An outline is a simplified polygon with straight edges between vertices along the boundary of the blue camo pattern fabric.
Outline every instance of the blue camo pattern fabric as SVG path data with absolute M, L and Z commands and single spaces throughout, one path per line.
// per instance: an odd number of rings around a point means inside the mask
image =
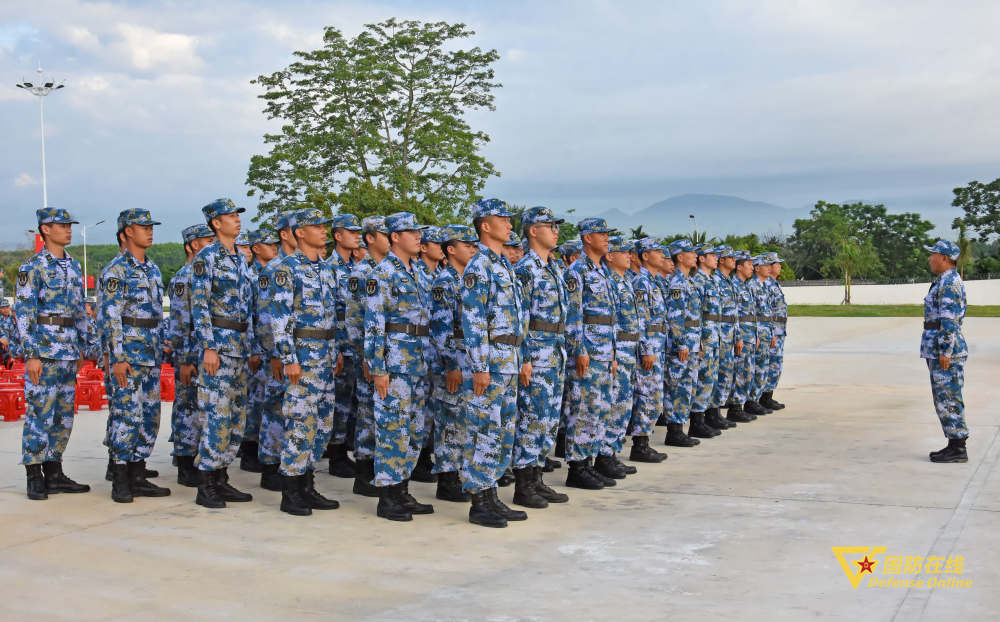
M 604 455 L 612 455 L 621 451 L 628 424 L 631 419 L 634 395 L 634 378 L 640 341 L 645 335 L 645 328 L 638 298 L 628 275 L 620 276 L 608 268 L 609 277 L 615 294 L 616 303 L 616 358 L 618 365 L 612 390 L 612 404 L 611 415 L 605 428 L 605 436 L 601 451 Z
M 670 391 L 671 409 L 669 420 L 674 423 L 685 423 L 689 419 L 697 380 L 699 354 L 701 349 L 701 297 L 691 278 L 679 270 L 675 270 L 669 282 L 668 311 L 668 323 L 673 348 L 668 357 L 667 377 Z M 676 353 L 686 349 L 689 353 L 687 361 L 682 362 Z
M 16 279 L 16 300 L 14 308 L 21 346 L 26 359 L 78 360 L 86 350 L 87 319 L 84 312 L 83 297 L 83 277 L 80 263 L 67 254 L 63 259 L 56 259 L 46 247 L 32 256 L 20 266 Z M 38 323 L 38 318 L 47 316 L 71 318 L 73 326 L 62 326 Z
M 961 329 L 967 309 L 966 292 L 961 278 L 956 269 L 949 269 L 934 279 L 924 300 L 924 328 L 921 338 L 920 354 L 927 362 L 931 382 L 933 402 L 945 436 L 950 439 L 963 439 L 970 435 L 965 419 L 963 395 L 965 361 L 968 356 L 968 347 Z M 939 356 L 950 359 L 949 369 L 944 370 L 941 366 Z
M 349 282 L 354 263 L 352 258 L 345 260 L 335 249 L 327 261 L 335 270 L 337 285 L 336 320 L 337 351 L 345 357 L 343 369 L 336 385 L 334 430 L 331 442 L 335 444 L 344 444 L 354 415 L 355 381 L 353 351 L 350 347 L 347 329 L 347 308 L 350 296 Z M 361 227 L 357 223 L 357 217 L 351 214 L 341 215 L 340 226 L 354 230 Z
M 781 286 L 775 278 L 769 277 L 765 283 L 765 290 L 770 298 L 772 310 L 774 333 L 776 340 L 775 346 L 769 351 L 769 365 L 767 373 L 766 391 L 775 391 L 781 375 L 783 364 L 783 351 L 786 334 L 786 330 L 787 310 L 787 304 Z
M 461 288 L 462 276 L 453 266 L 445 264 L 432 284 L 431 339 L 440 357 L 441 374 L 456 371 L 463 371 L 463 380 L 456 392 L 448 392 L 442 377 L 435 383 L 430 400 L 434 421 L 434 468 L 434 473 L 459 472 L 462 467 L 462 457 L 467 443 L 468 429 L 465 413 L 466 393 L 471 390 L 470 361 L 464 344 L 461 321 Z
M 274 465 L 279 464 L 284 441 L 285 421 L 282 413 L 285 389 L 285 382 L 277 380 L 270 374 L 270 359 L 281 359 L 275 345 L 271 322 L 271 296 L 274 290 L 272 286 L 273 274 L 288 256 L 282 246 L 275 257 L 266 265 L 257 270 L 257 294 L 256 307 L 257 323 L 253 334 L 266 364 L 262 364 L 262 368 L 267 369 L 267 381 L 264 386 L 263 399 L 260 405 L 260 424 L 258 434 L 258 458 L 262 464 Z
M 712 274 L 719 292 L 720 302 L 720 313 L 723 319 L 719 324 L 719 358 L 717 379 L 709 405 L 710 407 L 721 408 L 727 405 L 733 392 L 736 362 L 735 345 L 738 340 L 738 306 L 736 288 L 733 275 L 727 276 L 719 270 Z
M 697 290 L 701 301 L 701 342 L 695 393 L 692 400 L 692 412 L 704 412 L 712 406 L 711 399 L 718 376 L 719 367 L 720 323 L 716 318 L 721 314 L 721 300 L 717 282 L 711 274 L 699 269 L 691 278 Z
M 639 341 L 639 356 L 654 356 L 654 366 L 648 371 L 644 370 L 641 365 L 637 367 L 636 372 L 632 414 L 627 433 L 632 436 L 649 436 L 663 408 L 664 370 L 664 358 L 667 347 L 667 307 L 663 290 L 649 270 L 642 266 L 638 273 L 632 277 L 632 285 L 645 330 Z
M 361 459 L 372 459 L 375 451 L 375 427 L 373 405 L 373 389 L 371 384 L 365 377 L 361 366 L 365 364 L 364 351 L 364 326 L 366 302 L 365 284 L 377 264 L 371 255 L 367 255 L 362 261 L 355 263 L 347 282 L 348 295 L 347 316 L 345 325 L 348 338 L 348 346 L 352 352 L 355 364 L 356 398 L 354 449 L 355 457 Z
M 757 276 L 749 278 L 748 288 L 754 300 L 757 320 L 757 339 L 758 347 L 754 353 L 754 376 L 749 393 L 749 399 L 757 401 L 765 390 L 770 366 L 770 353 L 773 334 L 772 309 L 770 299 L 765 290 L 765 285 Z
M 732 281 L 735 291 L 737 302 L 738 324 L 738 334 L 744 345 L 742 352 L 736 361 L 734 371 L 733 400 L 741 405 L 750 399 L 749 395 L 753 384 L 755 364 L 755 353 L 758 347 L 758 340 L 756 314 L 756 304 L 748 282 L 744 281 L 738 276 L 733 276 Z

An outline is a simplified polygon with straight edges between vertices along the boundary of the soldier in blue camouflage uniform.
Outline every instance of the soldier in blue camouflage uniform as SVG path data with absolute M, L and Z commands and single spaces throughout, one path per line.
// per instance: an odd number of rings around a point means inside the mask
M 252 336 L 251 323 L 255 302 L 251 271 L 243 257 L 235 248 L 235 240 L 241 226 L 239 214 L 246 210 L 237 206 L 229 199 L 219 199 L 201 208 L 206 220 L 216 235 L 217 241 L 201 250 L 192 263 L 191 305 L 194 343 L 202 358 L 198 370 L 198 400 L 202 429 L 196 462 L 200 477 L 196 503 L 211 508 L 225 508 L 227 502 L 249 502 L 253 497 L 229 485 L 227 470 L 241 442 L 246 420 L 247 396 L 247 383 Z
M 609 478 L 622 479 L 627 475 L 637 473 L 635 466 L 623 464 L 616 455 L 622 449 L 628 424 L 631 418 L 634 394 L 634 375 L 637 367 L 639 341 L 645 334 L 645 327 L 639 304 L 628 273 L 631 262 L 632 242 L 625 241 L 621 236 L 612 236 L 609 241 L 609 249 L 604 258 L 605 265 L 616 301 L 616 341 L 615 360 L 618 368 L 614 375 L 611 405 L 611 415 L 605 427 L 604 439 L 595 462 L 595 470 Z
M 655 426 L 667 426 L 673 409 L 670 384 L 669 367 L 669 359 L 672 355 L 673 345 L 669 323 L 667 321 L 667 344 L 664 351 L 663 364 L 663 408 L 656 422 Z M 675 270 L 674 262 L 668 244 L 663 244 L 664 260 L 659 274 L 653 276 L 653 282 L 660 287 L 664 302 L 669 312 L 670 288 L 670 281 Z M 697 439 L 693 439 L 697 445 Z
M 749 280 L 748 286 L 755 303 L 757 322 L 757 338 L 758 346 L 754 353 L 754 374 L 748 395 L 748 401 L 744 403 L 744 409 L 751 414 L 759 416 L 772 413 L 773 409 L 763 406 L 759 401 L 765 389 L 770 360 L 770 351 L 775 345 L 773 315 L 770 297 L 765 290 L 766 281 L 770 274 L 770 265 L 763 253 L 753 257 L 755 276 Z
M 327 510 L 339 508 L 339 503 L 323 496 L 315 488 L 315 469 L 321 460 L 333 429 L 335 388 L 334 373 L 337 362 L 336 317 L 328 312 L 336 306 L 338 281 L 334 266 L 322 260 L 320 252 L 325 246 L 327 234 L 325 225 L 332 221 L 317 209 L 305 209 L 297 213 L 292 228 L 297 244 L 296 252 L 284 258 L 270 275 L 270 290 L 267 317 L 275 346 L 283 365 L 283 374 L 288 383 L 285 390 L 282 410 L 285 423 L 285 436 L 281 455 L 282 497 L 280 510 L 293 515 L 310 515 L 313 509 Z
M 699 444 L 698 440 L 683 433 L 683 424 L 689 420 L 696 385 L 702 337 L 701 328 L 701 297 L 688 272 L 695 267 L 696 257 L 695 248 L 689 239 L 681 239 L 670 243 L 669 251 L 676 267 L 669 281 L 668 310 L 668 322 L 672 347 L 668 354 L 667 371 L 671 409 L 668 419 L 666 445 L 689 447 Z M 699 416 L 697 424 L 693 418 L 690 424 L 696 428 L 690 432 L 692 437 L 696 431 L 703 434 L 704 423 Z
M 371 497 L 379 497 L 379 489 L 372 484 L 375 477 L 374 468 L 374 457 L 376 449 L 373 392 L 370 372 L 365 368 L 364 349 L 364 325 L 367 293 L 365 285 L 372 271 L 385 257 L 389 250 L 389 233 L 383 216 L 370 216 L 361 221 L 363 241 L 370 251 L 364 259 L 355 263 L 348 280 L 348 298 L 345 323 L 348 339 L 356 369 L 356 411 L 354 436 L 355 479 L 353 487 L 354 494 Z
M 153 242 L 153 226 L 161 224 L 152 219 L 147 209 L 133 208 L 121 211 L 117 221 L 118 231 L 124 235 L 125 250 L 108 265 L 102 280 L 101 329 L 108 348 L 112 378 L 109 399 L 110 422 L 109 449 L 114 462 L 111 497 L 115 502 L 128 503 L 136 496 L 164 497 L 170 494 L 170 489 L 153 485 L 145 476 L 145 462 L 152 453 L 160 423 L 160 379 L 163 346 L 161 342 L 160 325 L 163 317 L 162 300 L 164 292 L 159 268 L 145 254 Z
M 721 302 L 717 283 L 711 273 L 717 266 L 718 256 L 712 244 L 703 244 L 696 247 L 697 259 L 697 268 L 691 278 L 700 299 L 701 315 L 701 343 L 694 385 L 695 389 L 692 398 L 692 405 L 690 435 L 699 438 L 709 438 L 719 435 L 728 425 L 714 421 L 709 421 L 707 416 L 718 375 L 721 310 Z
M 738 304 L 735 286 L 732 281 L 732 273 L 735 267 L 734 250 L 728 245 L 718 245 L 716 249 L 718 257 L 718 266 L 712 275 L 719 293 L 720 301 L 719 342 L 719 360 L 718 373 L 706 418 L 710 424 L 717 428 L 724 424 L 734 428 L 738 422 L 731 417 L 722 418 L 721 409 L 729 406 L 734 387 L 735 367 L 737 353 L 742 351 L 742 342 L 739 338 L 737 325 L 738 321 Z
M 386 226 L 390 233 L 391 251 L 372 271 L 365 283 L 366 304 L 364 342 L 365 362 L 373 379 L 376 433 L 375 472 L 374 484 L 381 489 L 377 515 L 390 520 L 405 521 L 412 520 L 412 514 L 433 514 L 433 505 L 419 503 L 408 491 L 409 479 L 424 443 L 426 428 L 424 418 L 428 387 L 427 378 L 429 363 L 434 354 L 430 339 L 430 286 L 417 262 L 422 227 L 411 212 L 399 212 L 386 217 Z
M 664 358 L 668 344 L 667 309 L 665 296 L 657 280 L 664 261 L 664 250 L 661 244 L 652 238 L 647 237 L 636 241 L 634 247 L 640 263 L 639 268 L 631 280 L 644 330 L 639 343 L 640 364 L 636 368 L 634 395 L 628 433 L 633 439 L 629 459 L 637 462 L 658 463 L 667 459 L 667 454 L 654 450 L 649 444 L 649 437 L 658 418 L 663 411 L 664 393 Z
M 425 421 L 428 427 L 425 436 L 425 442 L 411 477 L 412 481 L 427 482 L 436 482 L 438 477 L 433 459 L 434 453 L 434 444 L 437 433 L 435 426 L 437 418 L 433 397 L 437 389 L 437 382 L 443 375 L 439 356 L 435 356 L 429 369 L 428 384 L 428 398 L 425 404 Z M 445 258 L 442 247 L 444 241 L 441 236 L 442 227 L 428 226 L 422 231 L 418 266 L 423 271 L 428 283 L 433 283 L 442 269 L 442 262 Z
M 12 298 L 4 297 L 0 299 L 0 344 L 0 348 L 4 364 L 12 358 L 19 358 L 21 357 L 17 327 L 12 311 L 13 305 Z M 88 335 L 90 332 L 90 323 L 88 323 Z
M 955 267 L 960 253 L 958 246 L 950 241 L 939 240 L 933 245 L 924 249 L 930 253 L 928 261 L 931 270 L 936 276 L 924 300 L 924 320 L 920 351 L 921 358 L 925 359 L 929 371 L 934 405 L 948 444 L 944 449 L 929 453 L 931 462 L 968 462 L 966 440 L 969 434 L 965 419 L 962 392 L 964 381 L 964 370 L 969 351 L 961 329 L 967 309 L 966 294 L 963 282 Z
M 782 261 L 776 252 L 768 252 L 767 259 L 770 264 L 770 276 L 765 282 L 765 289 L 771 300 L 775 344 L 769 353 L 769 366 L 765 388 L 760 400 L 761 406 L 774 410 L 784 409 L 785 405 L 773 399 L 773 395 L 778 383 L 782 371 L 783 353 L 787 322 L 787 304 L 781 287 L 777 280 L 780 274 Z
M 729 276 L 735 297 L 737 322 L 735 336 L 736 342 L 743 345 L 734 349 L 735 357 L 731 398 L 727 419 L 736 422 L 747 422 L 755 420 L 756 416 L 744 410 L 743 405 L 747 401 L 750 387 L 754 375 L 755 351 L 757 347 L 756 305 L 747 281 L 753 277 L 753 269 L 752 260 L 748 252 L 736 250 L 731 253 L 734 264 L 734 271 Z
M 512 231 L 509 240 L 503 244 L 502 253 L 508 260 L 511 265 L 516 265 L 525 254 L 524 247 L 524 243 L 519 235 L 514 231 Z
M 591 218 L 580 221 L 578 226 L 583 243 L 583 253 L 570 266 L 565 276 L 568 299 L 567 343 L 570 360 L 574 363 L 568 371 L 571 382 L 566 425 L 566 456 L 570 466 L 566 486 L 587 489 L 597 489 L 615 485 L 615 479 L 599 473 L 589 461 L 599 455 L 612 414 L 611 404 L 617 364 L 615 355 L 617 314 L 617 300 L 608 271 L 601 260 L 608 249 L 610 229 L 604 219 Z
M 25 360 L 25 418 L 22 436 L 22 459 L 26 472 L 28 499 L 45 500 L 49 494 L 89 492 L 89 486 L 76 483 L 63 473 L 61 461 L 72 430 L 76 373 L 82 365 L 86 342 L 87 322 L 83 309 L 83 276 L 79 263 L 64 251 L 72 239 L 71 226 L 76 223 L 65 209 L 51 208 L 36 210 L 38 228 L 46 247 L 22 263 L 17 275 L 15 313 L 20 342 Z
M 565 288 L 563 269 L 552 253 L 558 239 L 559 226 L 564 220 L 556 218 L 547 207 L 538 206 L 527 209 L 522 215 L 521 223 L 529 249 L 515 267 L 529 327 L 522 348 L 522 362 L 519 376 L 518 413 L 512 462 L 516 481 L 514 502 L 529 507 L 546 507 L 548 503 L 565 503 L 569 496 L 555 491 L 545 484 L 542 475 L 547 457 L 554 445 L 561 411 L 567 355 L 565 334 L 569 300 Z
M 478 251 L 478 239 L 472 227 L 460 225 L 448 225 L 440 230 L 446 262 L 433 282 L 431 291 L 432 307 L 430 328 L 432 342 L 440 358 L 439 371 L 431 381 L 432 391 L 429 402 L 434 419 L 433 431 L 434 471 L 437 477 L 436 497 L 445 501 L 464 502 L 470 498 L 462 489 L 459 473 L 467 439 L 467 420 L 465 415 L 466 393 L 471 389 L 470 362 L 464 343 L 461 322 L 461 291 L 462 275 L 468 262 Z

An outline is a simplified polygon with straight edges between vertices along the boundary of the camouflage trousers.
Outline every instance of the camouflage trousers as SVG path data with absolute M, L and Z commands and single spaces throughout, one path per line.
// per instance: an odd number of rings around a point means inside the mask
M 654 359 L 654 366 L 648 371 L 644 370 L 640 364 L 636 369 L 632 413 L 628 427 L 628 436 L 650 436 L 657 420 L 664 407 L 664 381 L 663 358 L 662 354 L 655 354 Z
M 199 470 L 217 470 L 225 468 L 233 461 L 242 439 L 246 420 L 247 398 L 248 359 L 219 354 L 220 366 L 214 376 L 208 374 L 201 363 L 198 370 L 198 394 L 199 416 L 202 426 L 196 463 Z
M 434 473 L 459 472 L 462 466 L 462 457 L 467 442 L 468 424 L 465 414 L 465 395 L 472 387 L 466 378 L 455 393 L 450 393 L 446 390 L 444 378 L 440 376 L 433 384 L 432 394 L 429 402 L 433 418 Z
M 512 464 L 513 468 L 519 469 L 531 466 L 544 466 L 546 458 L 553 449 L 558 430 L 565 383 L 564 367 L 560 366 L 544 368 L 533 366 L 530 384 L 526 387 L 518 387 L 517 405 L 518 409 L 515 431 Z
M 173 404 L 171 418 L 171 431 L 170 440 L 173 444 L 172 456 L 196 456 L 201 427 L 198 418 L 197 395 L 198 390 L 197 386 L 198 380 L 197 376 L 192 377 L 190 385 L 184 385 L 180 378 L 180 368 L 176 367 L 174 371 L 175 385 L 175 398 Z
M 286 421 L 283 415 L 283 405 L 286 385 L 286 381 L 278 381 L 268 372 L 267 381 L 264 387 L 263 400 L 260 407 L 260 424 L 258 438 L 258 459 L 263 464 L 280 464 L 286 430 Z
M 357 380 L 356 387 L 356 399 L 357 403 L 354 434 L 354 455 L 356 459 L 374 459 L 376 448 L 376 434 L 374 412 L 373 385 L 365 379 L 361 366 L 362 364 L 360 357 L 354 357 L 357 361 L 355 376 Z
M 701 349 L 701 355 L 696 361 L 697 369 L 694 391 L 691 408 L 692 412 L 704 412 L 712 406 L 712 397 L 718 377 L 719 367 L 719 349 L 720 345 L 718 339 L 702 340 Z
M 280 459 L 280 474 L 288 476 L 299 476 L 319 463 L 331 436 L 335 417 L 333 400 L 335 393 L 335 384 L 333 370 L 329 365 L 321 366 L 302 365 L 302 376 L 296 384 L 289 383 L 285 388 L 282 407 L 282 416 L 285 423 L 285 432 Z
M 245 441 L 258 441 L 261 425 L 263 404 L 265 400 L 265 389 L 270 371 L 269 367 L 264 361 L 256 372 L 250 372 L 248 378 L 247 418 L 243 437 Z
M 676 353 L 671 353 L 668 358 L 667 378 L 668 382 L 668 393 L 672 411 L 668 415 L 668 421 L 672 423 L 686 423 L 690 415 L 699 365 L 699 352 L 690 352 L 686 361 L 682 362 Z
M 517 375 L 491 372 L 489 385 L 481 396 L 475 396 L 471 377 L 466 383 L 466 412 L 467 434 L 460 474 L 463 492 L 476 492 L 494 487 L 510 464 L 512 458 L 514 438 L 514 429 L 517 417 Z
M 112 392 L 109 398 L 110 443 L 109 448 L 110 454 L 116 463 L 121 464 L 145 460 L 151 455 L 159 430 L 161 406 L 160 383 L 161 367 L 157 365 L 151 366 L 132 365 L 132 370 L 125 387 L 121 387 L 113 377 L 111 382 Z
M 776 388 L 782 372 L 783 362 L 783 351 L 785 339 L 785 335 L 781 334 L 777 336 L 777 342 L 774 348 L 770 349 L 769 356 L 769 362 L 764 390 L 773 392 Z
M 930 377 L 934 405 L 945 436 L 949 439 L 964 439 L 970 435 L 965 421 L 964 404 L 962 393 L 964 382 L 964 371 L 965 359 L 952 359 L 948 370 L 942 370 L 938 358 L 926 359 Z
M 627 428 L 632 416 L 635 372 L 637 365 L 636 354 L 638 345 L 634 342 L 619 342 L 617 352 L 618 365 L 613 384 L 610 416 L 605 426 L 604 441 L 599 452 L 606 455 L 612 455 L 618 453 L 622 449 Z
M 51 461 L 60 462 L 69 440 L 74 420 L 74 406 L 77 360 L 41 359 L 42 371 L 37 385 L 25 373 L 25 403 L 26 411 L 22 435 L 22 464 L 38 464 Z
M 772 336 L 770 330 L 762 330 L 758 329 L 758 346 L 754 351 L 754 372 L 753 381 L 748 395 L 748 399 L 756 401 L 761 397 L 762 392 L 766 390 L 767 374 L 769 368 L 770 358 L 770 342 Z
M 735 403 L 742 404 L 749 400 L 755 373 L 755 352 L 756 344 L 753 342 L 745 343 L 741 355 L 735 358 L 735 366 L 732 398 Z
M 717 377 L 709 405 L 711 407 L 722 408 L 727 406 L 734 391 L 736 364 L 735 345 L 732 339 L 724 338 L 720 340 Z
M 570 461 L 578 461 L 597 456 L 605 439 L 605 428 L 611 417 L 614 380 L 611 375 L 611 362 L 595 360 L 591 358 L 586 372 L 583 377 L 577 376 L 575 366 L 571 367 L 570 375 L 571 379 L 570 404 L 566 425 L 566 458 Z
M 432 399 L 439 382 L 443 382 L 443 376 L 432 372 L 428 374 L 428 398 L 425 405 L 425 424 L 427 427 L 424 439 L 424 449 L 432 449 L 436 438 L 436 417 Z
M 341 374 L 335 378 L 336 388 L 334 419 L 334 425 L 330 443 L 338 445 L 345 444 L 350 433 L 352 444 L 354 434 L 356 405 L 355 398 L 356 370 L 353 356 L 349 357 L 345 356 L 343 368 Z
M 382 398 L 376 390 L 373 394 L 376 440 L 374 485 L 382 487 L 398 484 L 410 477 L 424 443 L 425 427 L 424 418 L 428 387 L 427 377 L 388 373 L 389 387 L 386 397 Z

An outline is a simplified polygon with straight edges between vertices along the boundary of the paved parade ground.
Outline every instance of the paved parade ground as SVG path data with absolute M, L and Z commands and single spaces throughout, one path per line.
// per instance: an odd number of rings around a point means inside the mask
M 433 484 L 412 484 L 417 499 L 435 502 L 436 514 L 396 524 L 375 517 L 376 500 L 350 495 L 351 480 L 317 476 L 317 488 L 342 502 L 341 509 L 301 519 L 278 512 L 280 493 L 260 490 L 257 476 L 230 469 L 236 486 L 253 493 L 255 502 L 212 511 L 194 504 L 195 490 L 177 486 L 169 456 L 169 404 L 164 405 L 161 434 L 150 464 L 174 493 L 167 499 L 139 498 L 129 506 L 112 503 L 103 477 L 107 456 L 101 444 L 107 412 L 80 411 L 64 464 L 68 475 L 95 488 L 89 495 L 55 495 L 43 503 L 26 500 L 23 468 L 18 465 L 21 423 L 0 423 L 0 616 L 5 620 L 247 620 L 251 619 L 508 620 L 733 620 L 738 619 L 993 620 L 1000 605 L 1000 470 L 997 465 L 1000 452 L 1000 319 L 969 318 L 964 327 L 970 347 L 965 394 L 970 435 L 968 464 L 931 464 L 926 453 L 946 445 L 932 407 L 926 368 L 918 357 L 920 318 L 791 318 L 789 323 L 784 376 L 775 396 L 788 407 L 688 450 L 671 448 L 666 463 L 644 466 L 617 487 L 595 492 L 564 489 L 565 468 L 545 477 L 560 491 L 570 493 L 570 504 L 529 511 L 529 520 L 496 531 L 467 524 L 467 506 L 433 500 Z M 831 547 L 859 547 L 842 555 L 853 574 L 862 558 L 879 561 L 854 589 Z M 951 582 L 943 587 L 871 587 L 869 579 Z M 959 573 L 927 566 L 928 558 L 965 558 Z M 666 428 L 657 428 L 658 450 Z M 513 487 L 500 492 L 508 502 Z

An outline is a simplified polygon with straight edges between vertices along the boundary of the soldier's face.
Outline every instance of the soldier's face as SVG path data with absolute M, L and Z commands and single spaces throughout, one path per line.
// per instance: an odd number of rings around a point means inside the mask
M 781 263 L 775 263 L 771 265 L 771 277 L 776 278 L 780 275 L 781 269 Z
M 675 269 L 675 266 L 672 258 L 665 255 L 664 260 L 662 266 L 662 270 L 664 274 L 669 275 L 673 273 Z
M 603 233 L 596 233 L 584 234 L 583 239 L 585 244 L 598 254 L 603 255 L 607 253 L 609 245 L 609 234 L 605 232 Z
M 435 262 L 440 261 L 445 258 L 441 248 L 441 244 L 432 242 L 421 243 L 421 252 L 424 257 L 430 261 Z
M 72 237 L 72 225 L 68 223 L 49 223 L 42 225 L 45 229 L 46 239 L 51 241 L 52 243 L 64 246 L 70 244 Z
M 559 227 L 553 223 L 543 223 L 530 226 L 529 230 L 535 237 L 538 243 L 542 245 L 546 249 L 550 250 L 556 247 L 558 241 Z
M 420 249 L 420 240 L 423 233 L 419 230 L 411 230 L 409 231 L 399 231 L 394 234 L 395 239 L 394 244 L 399 246 L 400 251 L 411 256 L 416 256 Z
M 128 239 L 137 246 L 144 249 L 149 248 L 153 243 L 153 226 L 149 225 L 130 225 L 125 228 L 125 233 Z
M 576 261 L 579 257 L 579 254 L 572 254 L 567 256 L 567 265 L 569 265 Z
M 213 218 L 213 225 L 218 233 L 228 237 L 234 238 L 239 235 L 241 228 L 241 222 L 239 213 L 234 212 Z
M 490 215 L 485 218 L 484 226 L 481 228 L 484 234 L 494 241 L 503 244 L 509 240 L 512 227 L 509 217 L 505 217 Z
M 360 237 L 360 232 L 341 228 L 337 228 L 334 233 L 334 238 L 339 248 L 353 251 L 359 247 Z
M 197 238 L 191 241 L 190 244 L 195 254 L 205 247 L 213 243 L 215 239 L 213 235 L 212 237 L 205 237 Z
M 380 256 L 384 256 L 388 252 L 390 244 L 389 235 L 379 232 L 367 234 L 367 243 L 372 252 Z
M 662 250 L 650 250 L 643 253 L 643 258 L 649 268 L 658 271 L 662 271 L 664 268 L 664 262 L 665 258 Z
M 712 270 L 718 267 L 718 256 L 713 253 L 709 253 L 701 256 L 700 261 L 707 269 Z
M 737 266 L 736 269 L 737 272 L 740 277 L 745 280 L 749 278 L 753 273 L 753 267 L 751 261 L 744 261 Z
M 523 256 L 523 252 L 521 248 L 516 246 L 503 246 L 502 252 L 509 262 L 513 264 L 520 260 Z
M 11 316 L 11 309 L 8 305 L 4 307 L 0 307 L 0 316 L 7 317 Z
M 606 260 L 613 269 L 617 271 L 623 271 L 628 269 L 630 265 L 629 253 L 627 252 L 615 251 L 617 252 L 611 252 L 606 255 Z
M 252 246 L 253 254 L 263 263 L 269 262 L 277 256 L 277 245 L 259 243 Z
M 367 248 L 360 247 L 352 251 L 352 256 L 355 261 L 360 261 L 364 259 L 367 253 Z
M 317 224 L 315 225 L 306 225 L 299 228 L 297 235 L 300 245 L 306 245 L 319 249 L 325 253 L 327 236 L 327 229 L 325 225 Z
M 451 258 L 455 260 L 459 265 L 464 267 L 478 251 L 478 247 L 475 243 L 458 241 L 451 244 L 451 250 L 449 251 Z
M 696 253 L 691 251 L 682 251 L 677 256 L 678 267 L 683 270 L 688 271 L 696 265 L 697 259 Z
M 937 253 L 932 253 L 928 260 L 931 271 L 935 274 L 941 274 L 949 269 L 952 265 L 950 259 L 943 254 Z

